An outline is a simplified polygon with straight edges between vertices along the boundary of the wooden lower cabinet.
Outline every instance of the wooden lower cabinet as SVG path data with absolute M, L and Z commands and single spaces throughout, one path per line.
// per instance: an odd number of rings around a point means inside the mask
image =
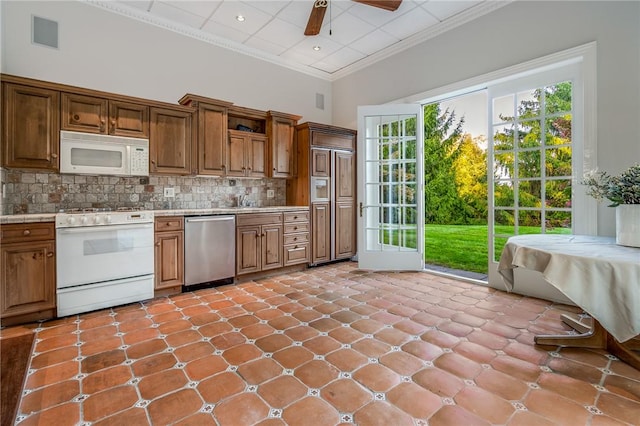
M 284 230 L 283 252 L 284 262 L 284 266 L 309 263 L 310 257 L 310 248 L 309 235 L 310 227 L 308 211 L 296 211 L 294 212 L 286 212 L 283 214 Z
M 330 261 L 331 259 L 331 223 L 330 202 L 323 202 L 321 203 L 313 203 L 311 207 L 312 223 L 311 225 L 313 230 L 312 237 L 312 248 L 311 252 L 312 256 L 311 263 L 313 264 Z
M 0 289 L 1 293 L 0 302 L 0 317 L 4 326 L 52 318 L 56 316 L 56 272 L 55 249 L 55 232 L 53 223 L 37 223 L 35 224 L 16 224 L 2 225 L 1 229 L 2 233 L 0 253 Z
M 179 288 L 184 284 L 184 221 L 183 217 L 160 217 L 155 219 L 155 285 L 154 289 L 157 291 Z
M 335 222 L 334 259 L 339 259 L 350 258 L 355 255 L 356 227 L 356 219 L 355 206 L 353 201 L 337 202 L 335 208 Z
M 238 215 L 236 219 L 236 274 L 240 275 L 283 267 L 282 251 L 283 239 L 282 213 L 257 214 L 246 214 Z

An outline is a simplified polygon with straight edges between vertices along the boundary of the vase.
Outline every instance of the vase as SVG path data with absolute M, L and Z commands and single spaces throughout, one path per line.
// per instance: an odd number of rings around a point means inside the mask
M 622 204 L 616 207 L 616 243 L 623 246 L 640 247 L 640 204 Z

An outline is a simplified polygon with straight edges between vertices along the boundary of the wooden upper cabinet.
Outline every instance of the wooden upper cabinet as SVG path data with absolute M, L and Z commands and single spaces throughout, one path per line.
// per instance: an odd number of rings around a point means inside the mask
M 267 127 L 268 131 L 268 136 L 271 149 L 270 158 L 270 177 L 289 178 L 296 176 L 296 152 L 294 135 L 297 122 L 301 117 L 293 115 L 269 111 Z
M 143 138 L 147 138 L 149 134 L 149 107 L 144 105 L 72 93 L 62 93 L 62 120 L 61 126 L 63 130 Z
M 311 175 L 315 177 L 328 177 L 332 174 L 330 173 L 331 161 L 331 151 L 326 149 L 312 149 L 311 156 L 312 161 L 311 170 Z
M 249 132 L 230 130 L 228 131 L 227 162 L 226 176 L 249 177 L 266 177 L 267 160 L 266 156 L 268 139 L 264 134 Z
M 191 173 L 192 135 L 192 112 L 190 108 L 177 107 L 173 109 L 152 107 L 150 114 L 150 172 L 158 174 L 172 174 L 187 175 Z
M 3 116 L 2 152 L 3 156 L 3 167 L 46 169 L 55 171 L 59 169 L 59 103 L 60 99 L 58 91 L 35 87 L 5 83 L 3 87 L 3 100 L 2 104 Z
M 355 170 L 354 153 L 347 151 L 334 151 L 335 164 L 335 183 L 336 201 L 350 201 L 355 199 L 355 190 L 356 186 L 355 177 Z

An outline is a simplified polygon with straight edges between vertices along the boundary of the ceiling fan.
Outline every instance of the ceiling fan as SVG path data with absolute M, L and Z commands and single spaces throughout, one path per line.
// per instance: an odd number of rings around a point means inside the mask
M 304 34 L 310 36 L 319 34 L 327 7 L 330 0 L 315 0 L 309 18 Z M 390 11 L 395 11 L 401 4 L 402 0 L 353 0 L 353 1 L 375 7 Z

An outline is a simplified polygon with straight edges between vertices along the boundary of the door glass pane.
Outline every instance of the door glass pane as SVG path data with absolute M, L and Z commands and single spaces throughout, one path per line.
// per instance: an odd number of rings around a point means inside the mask
M 571 208 L 571 201 L 572 189 L 571 180 L 565 179 L 559 179 L 557 180 L 548 180 L 545 185 L 545 203 L 546 207 L 555 208 Z

